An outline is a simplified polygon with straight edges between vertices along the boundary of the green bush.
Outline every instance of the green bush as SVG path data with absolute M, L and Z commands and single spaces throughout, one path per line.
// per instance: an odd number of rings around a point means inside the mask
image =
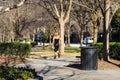
M 36 75 L 35 69 L 30 69 L 22 68 L 18 68 L 6 66 L 0 66 L 0 80 L 18 80 L 16 79 L 22 80 L 26 80 L 30 78 L 34 78 L 37 74 Z
M 109 45 L 110 46 L 109 50 L 110 54 L 109 55 L 111 58 L 120 60 L 120 43 L 118 42 L 110 42 Z M 103 58 L 103 44 L 102 43 L 98 43 L 93 46 L 98 46 L 99 47 L 98 50 L 98 56 L 100 59 Z
M 38 44 L 36 43 L 38 42 L 31 42 L 31 46 L 33 47 Z
M 28 56 L 30 53 L 31 49 L 31 45 L 30 44 L 20 43 L 0 43 L 0 53 L 1 57 L 2 55 L 6 56 L 10 56 L 23 57 L 28 57 Z
M 120 60 L 120 43 L 115 43 L 117 44 L 111 44 L 110 47 L 110 57 L 116 59 Z
M 99 47 L 97 48 L 98 54 L 98 58 L 101 59 L 102 59 L 103 55 L 102 56 L 103 52 L 103 44 L 102 43 L 98 43 L 93 45 Z

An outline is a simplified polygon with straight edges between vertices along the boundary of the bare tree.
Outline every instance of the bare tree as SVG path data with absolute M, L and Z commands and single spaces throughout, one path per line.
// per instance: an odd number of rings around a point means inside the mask
M 65 37 L 68 39 L 66 40 L 68 45 L 66 46 L 70 47 L 70 30 L 71 26 L 70 22 L 66 25 L 65 30 L 65 34 L 66 32 Z
M 79 33 L 79 36 L 80 40 L 79 38 L 80 42 L 80 46 L 82 46 L 83 42 L 84 33 L 86 28 L 87 23 L 85 22 L 87 18 L 88 19 L 86 15 L 87 11 L 86 12 L 86 8 L 75 5 L 74 4 L 74 9 L 72 13 L 73 13 L 73 15 L 76 19 L 78 24 L 79 24 L 80 29 L 77 29 Z M 73 19 L 73 18 L 72 17 L 72 19 Z
M 4 1 L 0 1 L 1 4 L 0 15 L 3 15 L 3 14 L 21 6 L 25 3 L 25 0 L 20 0 L 19 2 L 18 0 L 15 1 L 13 0 L 12 1 L 5 1 L 5 0 Z M 3 39 L 3 41 L 6 41 L 7 40 L 8 41 L 9 38 L 9 41 L 10 41 L 10 39 L 13 39 L 13 38 L 10 38 L 10 35 L 13 35 L 13 31 L 11 30 L 12 27 L 11 27 L 11 23 L 10 22 L 11 19 L 8 17 L 7 20 L 4 20 L 4 19 L 6 16 L 1 16 L 4 17 L 4 18 L 1 18 L 1 21 L 3 21 L 4 23 L 2 23 L 3 25 L 2 27 L 3 27 L 4 30 L 3 31 L 4 31 L 2 35 L 2 39 Z M 8 27 L 9 25 L 10 27 Z M 5 28 L 5 27 L 7 27 Z M 8 35 L 6 36 L 6 35 Z M 14 37 L 12 36 L 12 37 Z M 10 25 L 9 24 L 10 24 Z
M 43 4 L 44 3 L 44 5 L 41 5 L 48 10 L 49 12 L 50 10 L 50 14 L 58 21 L 60 29 L 61 42 L 60 43 L 60 50 L 61 54 L 64 54 L 64 29 L 65 25 L 69 20 L 70 11 L 72 7 L 72 1 L 74 0 L 68 0 L 70 1 L 64 0 L 57 0 L 53 1 L 49 0 L 50 1 L 42 0 L 43 2 L 40 2 Z
M 103 53 L 104 51 L 103 56 L 103 60 L 108 61 L 109 47 L 109 33 L 110 29 L 109 31 L 110 27 L 109 28 L 112 17 L 116 11 L 119 7 L 119 5 L 120 1 L 118 0 L 95 0 L 93 1 L 97 1 L 97 3 L 94 4 L 97 4 L 98 3 L 99 7 L 99 8 L 101 11 L 101 13 L 103 17 L 103 30 L 104 34 L 103 47 Z M 87 9 L 95 11 L 95 10 L 90 7 L 87 6 L 84 2 L 83 0 L 83 2 L 78 4 L 79 3 L 75 3 L 83 7 L 86 7 Z M 110 14 L 111 13 L 113 14 Z
M 109 40 L 110 26 L 111 21 L 113 16 L 116 11 L 120 6 L 119 5 L 120 1 L 116 0 L 98 0 L 100 9 L 101 9 L 101 12 L 103 16 L 103 33 L 104 31 L 103 38 L 103 59 L 104 61 L 108 61 L 109 57 L 108 59 L 109 55 L 108 57 L 109 53 Z
M 78 20 L 79 22 L 81 26 L 81 27 L 82 28 L 82 26 L 85 26 L 85 24 L 83 25 L 81 25 L 82 24 L 83 24 L 84 21 L 85 23 L 86 18 L 87 19 L 89 20 L 87 21 L 93 24 L 93 34 L 94 44 L 97 43 L 97 38 L 99 26 L 100 26 L 101 18 L 102 17 L 100 11 L 99 5 L 97 0 L 90 0 L 89 2 L 86 0 L 82 0 L 77 2 L 75 1 L 73 2 L 76 6 L 77 4 L 77 8 L 75 8 L 80 10 L 76 12 L 78 13 L 76 13 L 78 17 Z M 82 39 L 80 39 L 80 43 L 82 44 Z M 81 33 L 82 35 L 84 31 L 81 31 Z M 83 21 L 81 24 L 80 20 L 81 21 L 82 19 Z M 82 30 L 86 30 L 84 29 L 82 29 Z M 79 8 L 78 6 L 79 5 Z M 82 15 L 79 15 L 80 14 Z

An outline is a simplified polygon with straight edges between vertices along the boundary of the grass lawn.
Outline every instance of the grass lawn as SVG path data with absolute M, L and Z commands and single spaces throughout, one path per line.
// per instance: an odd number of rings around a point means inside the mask
M 39 57 L 42 56 L 53 56 L 54 54 L 54 50 L 50 48 L 52 47 L 48 46 L 44 48 L 46 49 L 45 50 L 41 47 L 37 47 L 36 49 L 32 50 L 31 55 L 35 55 L 33 56 L 38 55 Z M 76 47 L 65 47 L 65 53 L 63 57 L 71 57 L 80 56 L 80 48 Z

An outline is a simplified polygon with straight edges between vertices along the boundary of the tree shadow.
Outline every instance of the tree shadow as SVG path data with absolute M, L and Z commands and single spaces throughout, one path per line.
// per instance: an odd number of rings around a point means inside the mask
M 45 66 L 43 69 L 37 72 L 38 73 L 40 78 L 42 78 L 39 80 L 44 80 L 44 76 L 47 76 L 48 73 L 48 77 L 50 73 L 52 77 L 52 75 L 56 76 L 52 78 L 54 79 L 49 79 L 52 80 L 67 80 L 67 79 L 72 77 L 75 76 L 75 72 L 73 70 L 69 70 L 73 73 L 69 74 L 64 74 L 63 76 L 61 72 L 59 75 L 59 71 L 63 71 L 66 70 L 67 72 L 67 70 L 61 67 L 53 66 Z M 58 71 L 57 72 L 57 70 L 58 70 Z M 53 73 L 51 73 L 51 72 L 52 72 Z
M 107 62 L 116 66 L 120 68 L 120 64 L 117 64 L 110 61 L 107 61 Z

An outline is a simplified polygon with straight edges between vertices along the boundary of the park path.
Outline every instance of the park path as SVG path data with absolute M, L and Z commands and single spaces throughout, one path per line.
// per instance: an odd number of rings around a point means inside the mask
M 120 71 L 110 70 L 92 70 L 88 71 L 82 70 L 78 68 L 69 66 L 72 63 L 78 61 L 76 62 L 80 61 L 80 59 L 74 58 L 62 58 L 58 59 L 28 59 L 29 62 L 25 64 L 18 64 L 17 66 L 25 67 L 30 68 L 31 68 L 35 69 L 39 76 L 39 79 L 37 78 L 38 79 L 33 79 L 36 80 L 120 80 Z

